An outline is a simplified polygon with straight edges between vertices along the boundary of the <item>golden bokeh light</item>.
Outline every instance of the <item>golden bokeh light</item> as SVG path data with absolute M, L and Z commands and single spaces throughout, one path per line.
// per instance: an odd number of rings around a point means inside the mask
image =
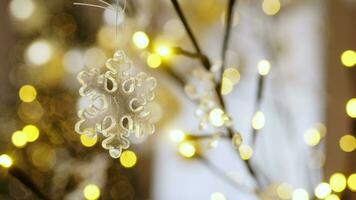
M 15 131 L 12 135 L 11 139 L 13 144 L 14 145 L 19 148 L 20 148 L 24 147 L 27 143 L 27 135 L 22 131 Z
M 147 63 L 149 67 L 154 68 L 158 68 L 161 64 L 162 63 L 161 56 L 158 56 L 160 55 L 153 53 L 155 54 L 150 54 L 147 58 Z
M 270 71 L 271 65 L 269 61 L 267 60 L 262 60 L 260 61 L 259 61 L 257 66 L 258 70 L 258 72 L 261 76 L 265 76 L 268 75 L 269 71 Z
M 224 119 L 224 111 L 222 109 L 218 108 L 215 108 L 209 112 L 209 121 L 213 126 L 220 127 L 224 124 L 225 120 Z
M 224 71 L 223 76 L 223 78 L 226 78 L 231 81 L 232 85 L 233 83 L 234 85 L 239 83 L 240 79 L 240 72 L 235 68 L 228 68 Z
M 100 196 L 100 190 L 98 186 L 94 184 L 89 184 L 87 185 L 86 185 L 83 191 L 83 196 L 84 194 L 85 199 L 90 200 L 95 200 L 99 198 Z
M 12 166 L 13 162 L 12 158 L 8 155 L 7 154 L 3 154 L 1 155 L 0 156 L 0 166 L 2 166 L 4 168 L 10 168 Z
M 290 184 L 286 183 L 281 183 L 283 184 L 278 185 L 277 190 L 278 191 L 276 191 L 279 198 L 285 200 L 290 199 L 292 198 L 293 188 Z
M 292 200 L 309 200 L 309 196 L 308 192 L 305 189 L 299 188 L 295 190 L 294 191 L 292 195 Z
M 37 40 L 32 43 L 31 43 L 29 47 L 27 48 L 25 57 L 29 64 L 36 66 L 40 66 L 45 64 L 49 62 L 53 55 L 53 49 L 51 45 L 48 41 L 44 40 Z
M 329 184 L 324 182 L 322 183 L 321 183 L 316 187 L 314 192 L 315 196 L 319 198 L 319 199 L 323 199 L 327 197 L 327 196 L 331 194 L 331 189 Z
M 356 192 L 356 173 L 351 174 L 348 178 L 347 181 L 347 183 L 348 187 L 351 191 Z
M 341 61 L 343 65 L 347 67 L 351 67 L 355 66 L 356 62 L 356 51 L 352 50 L 348 50 L 344 51 L 341 55 Z
M 171 49 L 166 45 L 165 45 L 161 44 L 163 45 L 158 45 L 155 50 L 156 53 L 162 57 L 168 57 L 171 53 Z
M 345 175 L 344 175 L 341 173 L 335 173 L 330 177 L 329 182 L 331 189 L 335 192 L 341 192 L 345 189 L 347 185 L 347 181 Z
M 259 111 L 257 111 L 254 115 L 252 119 L 252 123 L 251 124 L 253 129 L 258 130 L 262 129 L 265 125 L 265 117 L 263 112 Z
M 351 117 L 352 118 L 356 118 L 356 98 L 353 98 L 349 100 L 346 105 L 346 111 L 347 115 Z
M 355 150 L 356 148 L 356 138 L 352 135 L 345 135 L 343 136 L 342 136 L 339 142 L 339 145 L 342 150 L 346 152 L 351 152 Z
M 171 130 L 169 134 L 170 139 L 174 142 L 178 143 L 183 141 L 186 137 L 185 133 L 181 130 L 177 129 L 173 130 Z
M 312 146 L 317 146 L 315 145 L 319 144 L 321 137 L 321 135 L 318 129 L 314 128 L 311 128 L 307 130 L 304 134 L 304 140 L 307 145 Z
M 137 158 L 136 154 L 133 151 L 127 150 L 123 152 L 122 153 L 120 157 L 120 162 L 123 167 L 127 168 L 131 168 L 135 166 L 137 162 Z
M 240 157 L 244 160 L 248 160 L 252 157 L 253 153 L 253 149 L 248 145 L 244 144 L 242 144 L 239 148 Z
M 34 13 L 35 9 L 35 5 L 33 1 L 34 0 L 13 0 L 10 2 L 9 9 L 11 16 L 18 20 L 23 21 L 29 19 Z
M 137 48 L 142 49 L 146 48 L 149 44 L 149 38 L 145 32 L 141 31 L 138 31 L 133 34 L 132 39 L 133 42 Z
M 37 96 L 37 92 L 35 88 L 31 85 L 25 85 L 21 87 L 19 91 L 19 97 L 22 101 L 27 103 L 31 102 L 35 100 Z
M 337 195 L 333 194 L 332 194 L 328 196 L 324 199 L 327 200 L 340 200 L 340 199 Z
M 90 137 L 86 135 L 82 134 L 80 137 L 80 140 L 83 146 L 88 147 L 90 147 L 94 146 L 97 142 L 97 137 Z
M 226 200 L 226 199 L 225 195 L 219 192 L 215 192 L 211 194 L 210 199 L 211 200 Z
M 225 77 L 222 78 L 221 93 L 222 95 L 226 95 L 232 92 L 233 90 L 233 86 L 234 86 L 233 82 L 229 79 Z
M 279 0 L 263 0 L 262 5 L 263 12 L 267 15 L 274 15 L 278 13 L 281 7 L 281 4 Z
M 184 141 L 179 144 L 178 149 L 179 154 L 183 156 L 184 157 L 189 158 L 193 157 L 196 153 L 196 148 L 193 142 L 188 141 Z
M 23 131 L 27 137 L 27 142 L 32 142 L 36 141 L 39 137 L 39 132 L 38 128 L 34 125 L 27 125 L 23 128 L 22 132 Z

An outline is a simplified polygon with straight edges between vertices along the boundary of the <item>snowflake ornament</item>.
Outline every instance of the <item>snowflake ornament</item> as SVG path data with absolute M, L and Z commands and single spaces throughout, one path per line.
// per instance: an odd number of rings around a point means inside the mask
M 130 144 L 128 137 L 133 133 L 137 138 L 147 134 L 153 134 L 155 130 L 154 124 L 151 121 L 151 114 L 148 110 L 146 104 L 154 100 L 154 90 L 156 86 L 156 79 L 143 72 L 137 72 L 132 63 L 122 51 L 117 51 L 112 58 L 108 60 L 103 68 L 92 68 L 88 70 L 84 70 L 79 73 L 77 78 L 81 86 L 78 94 L 90 100 L 89 106 L 78 111 L 79 120 L 75 126 L 75 131 L 80 134 L 84 134 L 90 137 L 97 137 L 102 134 L 105 138 L 102 142 L 103 148 L 107 149 L 112 158 L 116 158 L 120 157 L 122 150 L 128 148 Z
M 198 102 L 198 107 L 195 113 L 199 120 L 199 130 L 205 130 L 211 127 L 215 128 L 225 126 L 231 126 L 231 120 L 229 116 L 220 108 L 219 102 L 216 95 L 215 88 L 214 77 L 213 73 L 202 68 L 198 68 L 192 71 L 192 81 L 185 86 L 185 91 L 189 98 Z

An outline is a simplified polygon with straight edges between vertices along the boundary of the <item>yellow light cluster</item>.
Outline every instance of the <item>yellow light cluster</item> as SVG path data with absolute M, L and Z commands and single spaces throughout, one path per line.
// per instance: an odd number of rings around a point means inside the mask
M 335 192 L 341 192 L 345 189 L 347 185 L 347 181 L 345 176 L 341 173 L 335 173 L 330 177 L 329 182 L 331 189 Z
M 122 153 L 120 157 L 120 162 L 123 167 L 127 168 L 131 168 L 135 166 L 137 162 L 137 158 L 136 154 L 133 151 L 127 150 L 123 152 Z
M 267 15 L 274 15 L 278 13 L 281 7 L 281 4 L 279 0 L 263 0 L 262 5 L 263 12 Z
M 269 71 L 270 71 L 271 65 L 269 61 L 267 60 L 262 60 L 260 61 L 259 61 L 257 66 L 258 70 L 258 72 L 261 76 L 265 76 L 268 75 Z
M 13 133 L 11 138 L 12 142 L 16 147 L 21 148 L 25 146 L 28 142 L 32 142 L 36 141 L 39 137 L 39 131 L 37 127 L 33 125 L 27 125 L 21 130 L 16 131 Z
M 314 193 L 316 197 L 320 198 L 318 199 L 323 199 L 327 197 L 327 196 L 331 194 L 331 189 L 329 184 L 327 183 L 320 183 L 315 189 Z
M 252 157 L 253 153 L 253 149 L 248 145 L 244 144 L 242 144 L 239 148 L 240 157 L 244 160 L 248 160 Z
M 346 113 L 347 113 L 349 117 L 354 118 L 356 118 L 356 98 L 353 98 L 349 100 L 346 105 Z
M 7 154 L 3 154 L 1 155 L 0 156 L 0 166 L 2 166 L 4 168 L 10 168 L 12 166 L 13 162 L 12 158 L 8 155 Z
M 146 48 L 149 44 L 149 42 L 150 42 L 148 37 L 146 33 L 142 31 L 138 31 L 133 34 L 132 39 L 133 42 L 137 48 L 142 49 Z
M 164 44 L 161 44 L 157 46 L 155 50 L 156 53 L 162 57 L 167 57 L 171 54 L 171 50 L 168 46 Z
M 186 158 L 191 158 L 195 156 L 197 152 L 196 147 L 194 143 L 190 141 L 184 141 L 179 144 L 178 149 L 179 154 Z
M 222 95 L 226 95 L 230 93 L 233 89 L 234 85 L 238 84 L 240 80 L 240 74 L 238 70 L 234 68 L 228 68 L 224 71 L 222 79 L 221 92 Z
M 356 148 L 356 138 L 352 135 L 345 135 L 343 136 L 342 136 L 339 142 L 339 145 L 342 150 L 346 152 L 351 152 L 355 150 Z
M 90 200 L 95 200 L 99 198 L 100 196 L 100 190 L 98 186 L 94 184 L 89 184 L 87 185 L 86 185 L 83 191 L 83 196 L 84 194 L 85 199 Z
M 19 91 L 19 97 L 22 101 L 27 103 L 31 102 L 35 100 L 37 96 L 37 92 L 35 88 L 31 85 L 25 85 L 21 87 Z
M 348 50 L 344 51 L 341 55 L 341 61 L 344 66 L 348 67 L 352 67 L 356 65 L 356 51 L 352 50 Z
M 264 113 L 260 111 L 257 111 L 254 115 L 252 119 L 252 128 L 256 130 L 260 130 L 261 129 L 265 126 L 265 121 L 266 123 Z

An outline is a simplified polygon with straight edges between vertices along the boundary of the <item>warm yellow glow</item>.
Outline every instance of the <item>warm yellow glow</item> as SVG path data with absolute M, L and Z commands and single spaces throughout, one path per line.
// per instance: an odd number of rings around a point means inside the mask
M 356 148 L 356 138 L 352 135 L 345 135 L 343 136 L 342 136 L 339 142 L 339 145 L 342 150 L 346 152 L 351 152 L 355 150 Z
M 34 42 L 27 48 L 26 53 L 26 58 L 27 60 L 30 64 L 38 66 L 43 65 L 50 61 L 51 57 L 52 59 L 53 52 L 52 47 L 48 41 L 42 40 L 38 40 Z
M 159 45 L 158 47 L 157 45 L 156 52 L 156 53 L 162 57 L 166 57 L 170 55 L 171 54 L 171 50 L 168 46 L 164 45 Z
M 224 119 L 224 111 L 219 108 L 214 108 L 216 109 L 211 110 L 209 114 L 209 122 L 214 126 L 219 127 L 223 125 L 225 120 Z
M 252 125 L 253 129 L 258 130 L 262 129 L 265 125 L 265 117 L 263 113 L 264 112 L 258 111 L 257 111 L 254 115 L 252 119 Z
M 219 192 L 215 192 L 211 194 L 210 200 L 226 200 L 226 199 L 225 195 Z
M 136 165 L 137 161 L 137 157 L 135 153 L 133 151 L 127 150 L 123 152 L 122 153 L 120 157 L 120 162 L 123 167 L 127 168 L 131 168 Z
M 326 200 L 340 200 L 340 199 L 337 195 L 333 194 L 329 195 L 329 196 L 324 199 Z
M 180 154 L 184 157 L 189 158 L 193 157 L 196 153 L 196 149 L 194 144 L 193 143 L 188 141 L 183 141 L 185 142 L 180 143 L 178 147 L 178 150 Z
M 331 189 L 335 192 L 341 192 L 346 188 L 347 182 L 346 177 L 341 173 L 336 173 L 334 174 L 330 177 L 329 182 Z
M 221 93 L 222 95 L 226 95 L 232 92 L 234 84 L 233 84 L 231 80 L 225 77 L 222 78 Z
M 356 98 L 353 98 L 349 100 L 346 105 L 346 112 L 348 115 L 349 116 L 352 118 L 356 118 Z
M 160 56 L 157 54 L 150 54 L 147 59 L 147 63 L 149 66 L 149 67 L 153 68 L 157 68 L 161 65 L 162 61 Z
M 27 137 L 25 133 L 21 131 L 18 131 L 14 132 L 11 139 L 12 139 L 12 143 L 17 147 L 20 148 L 24 147 L 27 143 Z
M 239 148 L 240 157 L 244 160 L 248 160 L 252 157 L 253 153 L 253 151 L 251 147 L 245 144 L 242 144 Z
M 95 200 L 99 198 L 100 196 L 100 191 L 99 187 L 93 184 L 88 184 L 90 185 L 86 185 L 83 191 L 83 194 L 86 199 L 91 200 Z
M 273 15 L 277 14 L 280 9 L 281 5 L 279 0 L 263 0 L 262 7 L 263 10 L 265 14 L 269 15 Z
M 37 93 L 36 89 L 31 85 L 25 85 L 21 87 L 19 91 L 19 96 L 22 101 L 28 103 L 34 101 L 36 99 Z
M 97 137 L 90 137 L 86 135 L 81 135 L 80 138 L 80 140 L 83 146 L 88 147 L 90 147 L 94 146 L 97 142 Z
M 348 187 L 351 191 L 356 192 L 356 173 L 351 174 L 348 178 L 347 183 Z
M 268 74 L 270 70 L 271 66 L 270 62 L 267 60 L 261 60 L 260 62 L 259 60 L 257 67 L 258 67 L 258 71 L 261 76 L 264 76 Z
M 331 189 L 329 184 L 327 183 L 320 183 L 315 189 L 314 193 L 316 194 L 314 195 L 320 199 L 323 199 L 327 197 L 327 196 L 331 194 Z
M 235 68 L 228 68 L 224 71 L 223 76 L 223 78 L 226 78 L 231 81 L 232 84 L 238 84 L 240 80 L 240 72 Z
M 185 138 L 186 137 L 185 133 L 181 130 L 175 129 L 177 130 L 174 130 L 170 131 L 169 135 L 170 139 L 174 142 L 178 142 L 176 143 L 182 142 Z
M 13 163 L 12 159 L 9 155 L 5 154 L 2 154 L 0 157 L 0 166 L 2 166 L 4 168 L 9 168 L 11 167 Z
M 39 131 L 37 127 L 33 125 L 28 125 L 24 127 L 22 131 L 24 132 L 27 138 L 28 143 L 29 142 L 33 142 L 37 140 L 39 136 Z
M 31 0 L 12 0 L 9 8 L 11 15 L 18 20 L 25 20 L 29 18 L 33 15 L 35 9 L 35 5 L 33 1 Z
M 356 63 L 356 52 L 352 50 L 347 50 L 343 52 L 341 56 L 341 61 L 344 66 L 349 67 L 353 67 Z
M 146 33 L 141 31 L 138 31 L 133 34 L 132 40 L 137 48 L 142 49 L 146 48 L 149 44 L 149 39 Z
M 291 199 L 293 191 L 293 187 L 290 185 L 286 183 L 284 183 L 280 184 L 277 188 L 277 194 L 279 198 L 284 200 L 289 199 Z
M 311 128 L 307 130 L 304 134 L 304 140 L 306 144 L 310 146 L 314 146 L 318 144 L 319 144 L 321 136 L 320 137 L 320 132 L 315 128 Z
M 308 192 L 304 189 L 299 188 L 299 189 L 294 190 L 292 197 L 292 200 L 309 200 L 309 196 Z

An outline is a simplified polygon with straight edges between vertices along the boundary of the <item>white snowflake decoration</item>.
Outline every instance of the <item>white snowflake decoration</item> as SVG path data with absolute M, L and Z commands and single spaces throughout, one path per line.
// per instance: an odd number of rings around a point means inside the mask
M 106 138 L 102 142 L 103 148 L 107 149 L 112 157 L 116 158 L 120 157 L 122 150 L 128 148 L 130 144 L 128 138 L 131 133 L 138 137 L 148 134 L 153 134 L 155 130 L 154 124 L 150 122 L 151 114 L 147 109 L 146 104 L 154 100 L 154 90 L 156 86 L 156 79 L 143 72 L 137 72 L 130 61 L 122 51 L 117 51 L 112 58 L 107 61 L 103 69 L 93 68 L 86 70 L 80 72 L 77 78 L 81 85 L 79 92 L 81 96 L 89 98 L 90 102 L 89 106 L 83 109 L 79 110 L 78 115 L 80 119 L 75 125 L 75 129 L 77 133 L 86 135 L 90 137 L 96 137 L 101 134 Z
M 214 80 L 214 76 L 211 72 L 201 68 L 197 68 L 192 71 L 192 81 L 185 86 L 185 91 L 189 98 L 198 102 L 198 107 L 195 113 L 199 120 L 199 130 L 205 130 L 211 127 L 215 127 L 228 126 L 231 120 L 220 108 L 216 94 Z M 211 115 L 217 112 L 214 111 L 220 111 L 221 116 Z M 217 121 L 221 121 L 221 123 L 216 123 Z

